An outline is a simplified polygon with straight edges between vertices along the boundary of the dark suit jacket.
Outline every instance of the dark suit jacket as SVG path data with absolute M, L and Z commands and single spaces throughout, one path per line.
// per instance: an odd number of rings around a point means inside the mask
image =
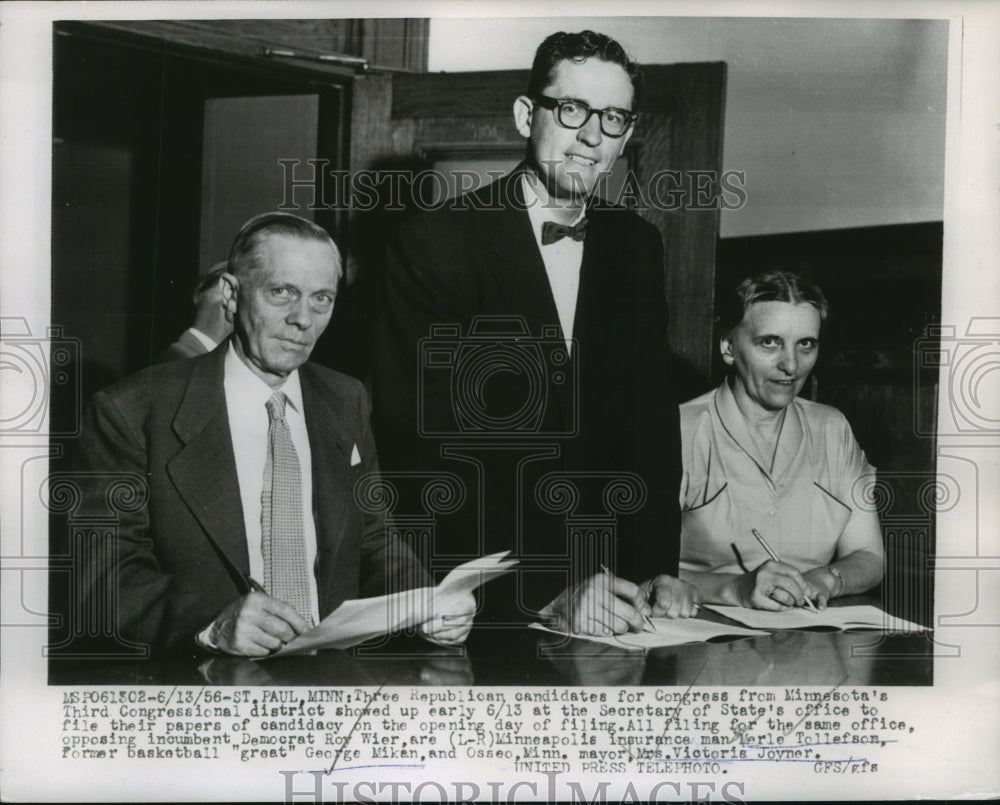
M 82 593 L 84 612 L 96 613 L 116 596 L 115 621 L 120 637 L 159 648 L 194 648 L 193 637 L 246 589 L 249 559 L 223 384 L 223 367 L 228 341 L 207 355 L 151 367 L 95 395 L 86 415 L 76 457 L 84 494 L 83 511 L 102 512 L 113 502 L 107 481 L 131 472 L 141 488 L 135 498 L 119 493 L 117 535 L 95 536 L 85 558 Z M 324 617 L 346 599 L 425 584 L 429 581 L 413 554 L 385 534 L 383 517 L 361 511 L 354 497 L 355 485 L 363 475 L 379 471 L 370 427 L 367 395 L 358 381 L 308 362 L 299 370 L 312 458 L 313 498 L 318 550 L 316 571 L 320 612 Z M 356 445 L 362 462 L 351 467 L 352 451 Z
M 562 335 L 552 292 L 524 203 L 519 175 L 522 169 L 437 211 L 416 215 L 402 226 L 389 247 L 384 304 L 377 331 L 373 394 L 376 433 L 384 466 L 395 471 L 437 470 L 465 474 L 472 507 L 477 499 L 473 469 L 484 474 L 484 512 L 458 519 L 448 535 L 442 519 L 435 548 L 436 556 L 512 548 L 522 556 L 520 608 L 542 606 L 561 588 L 551 573 L 545 582 L 541 571 L 564 567 L 571 540 L 566 529 L 585 515 L 614 515 L 612 547 L 598 558 L 635 582 L 663 572 L 676 575 L 679 538 L 678 494 L 680 475 L 678 404 L 670 379 L 662 243 L 657 229 L 628 210 L 596 202 L 590 210 L 580 277 L 572 359 L 563 363 Z M 569 515 L 538 505 L 539 481 L 549 472 L 572 473 L 582 496 Z M 526 334 L 491 342 L 467 337 L 475 317 L 521 317 Z M 645 489 L 643 506 L 630 513 L 622 498 L 609 512 L 606 477 L 638 476 Z M 457 325 L 458 335 L 445 333 L 421 343 L 438 324 Z M 455 446 L 493 442 L 490 450 Z M 464 460 L 442 456 L 457 450 L 466 454 Z M 525 361 L 541 366 L 534 378 Z M 554 447 L 557 456 L 532 453 Z

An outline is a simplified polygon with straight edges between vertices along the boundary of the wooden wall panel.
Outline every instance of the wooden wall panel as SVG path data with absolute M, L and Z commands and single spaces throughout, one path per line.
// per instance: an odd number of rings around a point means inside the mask
M 125 35 L 138 39 L 224 55 L 259 59 L 261 48 L 288 50 L 305 57 L 340 55 L 365 58 L 372 69 L 426 71 L 430 21 L 426 19 L 288 19 L 103 21 L 81 24 L 76 27 Z M 343 73 L 345 68 L 310 59 L 309 68 L 320 72 Z M 293 63 L 298 60 L 268 57 L 267 60 L 279 63 Z

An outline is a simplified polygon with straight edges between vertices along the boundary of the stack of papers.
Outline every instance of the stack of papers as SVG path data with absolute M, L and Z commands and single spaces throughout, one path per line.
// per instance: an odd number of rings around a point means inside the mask
M 517 560 L 506 558 L 509 550 L 469 561 L 451 570 L 444 580 L 435 587 L 423 587 L 384 596 L 346 601 L 311 630 L 295 638 L 270 657 L 325 649 L 341 649 L 348 648 L 375 637 L 405 629 L 428 621 L 438 613 L 446 610 L 453 601 L 470 593 L 480 585 L 508 572 L 517 564 Z
M 741 637 L 765 635 L 769 632 L 722 624 L 694 618 L 683 619 L 655 618 L 650 618 L 655 631 L 631 632 L 611 636 L 575 634 L 553 629 L 539 623 L 529 624 L 533 628 L 552 633 L 568 635 L 572 637 L 624 648 L 631 650 L 647 650 L 653 648 L 677 645 L 694 642 L 703 642 L 713 638 L 732 636 Z
M 862 605 L 831 607 L 815 612 L 803 607 L 777 611 L 773 611 L 725 605 L 705 604 L 706 608 L 752 628 L 775 630 L 831 627 L 839 630 L 858 629 L 872 629 L 890 632 L 921 632 L 927 629 L 918 624 L 892 616 L 875 606 Z

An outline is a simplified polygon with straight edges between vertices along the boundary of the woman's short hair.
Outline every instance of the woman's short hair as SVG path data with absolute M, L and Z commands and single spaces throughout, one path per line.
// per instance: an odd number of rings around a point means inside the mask
M 342 274 L 342 263 L 339 250 L 327 231 L 313 222 L 293 214 L 281 212 L 268 212 L 253 217 L 244 223 L 233 242 L 228 259 L 228 272 L 237 277 L 245 276 L 249 271 L 256 267 L 260 256 L 260 247 L 271 237 L 278 235 L 316 241 L 329 245 L 335 255 L 338 282 Z
M 826 321 L 829 309 L 828 303 L 821 289 L 816 285 L 794 273 L 782 271 L 767 271 L 749 277 L 741 282 L 735 290 L 720 300 L 718 322 L 720 335 L 726 336 L 741 323 L 749 307 L 757 302 L 779 301 L 794 304 L 810 304 L 819 312 L 821 323 Z

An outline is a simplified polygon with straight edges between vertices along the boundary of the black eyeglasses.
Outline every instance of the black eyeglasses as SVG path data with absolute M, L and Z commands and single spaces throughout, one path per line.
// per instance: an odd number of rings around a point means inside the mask
M 592 115 L 598 114 L 601 130 L 607 136 L 615 138 L 623 136 L 637 119 L 638 115 L 627 110 L 614 107 L 595 109 L 582 101 L 574 99 L 557 99 L 540 94 L 534 99 L 536 103 L 544 108 L 555 111 L 555 117 L 558 124 L 566 129 L 579 129 L 586 125 Z

